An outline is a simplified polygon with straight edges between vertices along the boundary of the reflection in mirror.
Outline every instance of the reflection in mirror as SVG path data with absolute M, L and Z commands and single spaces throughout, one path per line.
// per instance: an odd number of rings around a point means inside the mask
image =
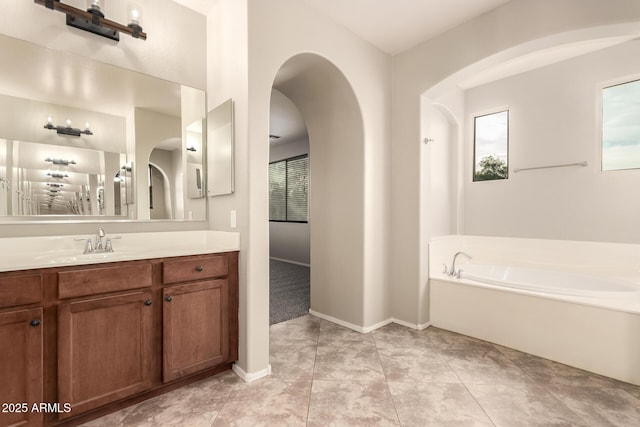
M 187 157 L 187 189 L 186 194 L 189 199 L 196 199 L 204 197 L 203 168 L 203 149 L 204 145 L 203 128 L 204 120 L 196 120 L 187 127 L 187 145 L 186 149 Z
M 2 155 L 3 165 L 0 169 L 0 175 L 4 177 L 5 187 L 0 194 L 0 214 L 21 216 L 30 215 L 102 215 L 115 216 L 126 215 L 126 194 L 123 198 L 121 187 L 122 179 L 119 165 L 125 163 L 125 153 L 115 153 L 72 147 L 0 139 L 0 151 Z M 8 182 L 14 183 L 13 188 L 9 188 Z
M 234 148 L 233 119 L 233 104 L 231 98 L 211 111 L 207 115 L 207 163 L 208 167 L 207 174 L 208 178 L 207 185 L 208 196 L 212 196 L 230 194 L 234 192 L 234 163 L 233 152 Z
M 0 211 L 1 221 L 57 220 L 82 219 L 117 219 L 146 220 L 153 219 L 206 220 L 206 201 L 202 198 L 203 182 L 202 154 L 206 149 L 202 130 L 206 101 L 204 91 L 71 54 L 52 50 L 29 42 L 0 35 L 0 56 L 8 66 L 0 68 Z M 170 209 L 155 213 L 150 210 L 148 184 L 149 163 L 157 166 L 167 181 L 163 194 L 167 195 L 165 202 Z M 193 146 L 197 151 L 186 150 Z

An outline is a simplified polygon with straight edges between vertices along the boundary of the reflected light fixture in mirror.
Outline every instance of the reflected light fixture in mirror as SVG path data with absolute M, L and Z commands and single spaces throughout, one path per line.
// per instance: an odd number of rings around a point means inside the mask
M 76 165 L 77 163 L 73 160 L 57 159 L 51 158 L 47 158 L 46 157 L 45 162 L 49 162 L 55 165 L 64 166 L 72 165 Z
M 35 3 L 42 5 L 50 9 L 59 11 L 66 14 L 66 21 L 67 25 L 93 33 L 112 40 L 119 41 L 119 33 L 123 33 L 128 34 L 135 38 L 146 40 L 147 35 L 142 29 L 140 21 L 141 15 L 141 9 L 133 2 L 128 8 L 128 13 L 129 21 L 127 26 L 105 18 L 104 7 L 105 0 L 87 0 L 87 10 L 85 11 L 66 4 L 58 0 L 34 0 Z
M 53 125 L 53 120 L 51 116 L 48 116 L 47 120 L 47 124 L 43 127 L 50 130 L 55 130 L 59 134 L 79 137 L 82 134 L 89 135 L 93 135 L 93 133 L 90 129 L 90 124 L 87 122 L 85 125 L 85 129 L 83 130 L 77 128 L 73 128 L 71 125 L 72 123 L 70 119 L 66 119 L 66 126 Z

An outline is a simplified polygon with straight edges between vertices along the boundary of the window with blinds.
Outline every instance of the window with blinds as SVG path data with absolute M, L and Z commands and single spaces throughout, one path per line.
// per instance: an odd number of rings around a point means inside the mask
M 275 162 L 269 164 L 269 220 L 281 222 L 308 222 L 308 155 L 304 155 Z

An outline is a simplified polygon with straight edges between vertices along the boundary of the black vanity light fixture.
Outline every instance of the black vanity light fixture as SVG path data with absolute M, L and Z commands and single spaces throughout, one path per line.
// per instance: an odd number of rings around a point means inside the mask
M 86 123 L 84 131 L 80 129 L 71 127 L 71 120 L 67 119 L 65 126 L 55 125 L 52 124 L 52 116 L 48 116 L 46 125 L 43 127 L 50 130 L 55 130 L 59 134 L 63 135 L 76 136 L 81 136 L 81 134 L 89 135 L 93 135 L 88 122 Z
M 50 9 L 59 11 L 66 14 L 66 24 L 119 42 L 119 32 L 131 35 L 132 37 L 146 40 L 147 34 L 143 32 L 140 23 L 141 13 L 141 9 L 133 2 L 129 4 L 128 10 L 129 24 L 125 25 L 106 19 L 104 13 L 104 6 L 105 0 L 87 0 L 87 10 L 85 11 L 63 3 L 58 0 L 34 0 L 35 3 L 42 5 Z
M 46 157 L 45 162 L 49 162 L 55 165 L 64 166 L 72 165 L 76 165 L 77 163 L 73 160 L 58 159 L 52 158 L 47 158 Z
M 47 172 L 45 175 L 55 179 L 61 179 L 69 177 L 69 176 L 70 175 L 61 173 L 55 172 Z

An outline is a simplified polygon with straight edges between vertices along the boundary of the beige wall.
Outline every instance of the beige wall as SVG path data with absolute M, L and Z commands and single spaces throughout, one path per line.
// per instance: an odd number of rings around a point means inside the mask
M 351 86 L 362 111 L 364 138 L 362 181 L 364 185 L 361 222 L 364 238 L 358 243 L 362 249 L 352 256 L 363 261 L 355 261 L 356 274 L 362 278 L 355 286 L 363 288 L 357 306 L 370 308 L 355 317 L 359 325 L 368 325 L 386 319 L 387 274 L 385 264 L 388 203 L 387 173 L 384 163 L 389 138 L 390 58 L 343 29 L 294 0 L 248 1 L 248 23 L 241 22 L 242 11 L 233 14 L 228 19 L 249 28 L 247 43 L 228 23 L 220 23 L 233 35 L 232 44 L 240 49 L 234 52 L 218 51 L 217 55 L 227 54 L 233 64 L 239 65 L 238 70 L 217 73 L 216 80 L 236 87 L 236 158 L 236 192 L 234 196 L 211 201 L 212 223 L 225 225 L 229 209 L 237 207 L 240 230 L 243 234 L 241 264 L 241 327 L 246 325 L 246 334 L 241 334 L 240 366 L 247 372 L 258 372 L 267 368 L 268 362 L 268 190 L 267 184 L 269 103 L 273 82 L 277 72 L 284 62 L 299 53 L 314 52 L 326 58 L 340 69 Z M 242 65 L 248 56 L 248 87 L 238 82 L 244 78 Z M 243 8 L 220 1 L 217 8 Z M 348 258 L 343 261 L 347 266 L 352 259 Z M 248 45 L 247 57 L 242 51 Z M 217 89 L 210 84 L 210 91 Z
M 623 44 L 471 89 L 466 91 L 465 138 L 465 234 L 610 242 L 640 243 L 640 228 L 636 225 L 640 214 L 640 200 L 632 195 L 629 188 L 640 188 L 640 170 L 601 172 L 600 123 L 601 87 L 620 82 L 621 78 L 640 79 L 640 41 L 631 41 Z M 473 116 L 479 112 L 491 110 L 504 105 L 509 109 L 509 179 L 498 182 L 476 183 L 471 182 Z M 589 166 L 514 172 L 515 168 L 582 162 L 587 161 Z

